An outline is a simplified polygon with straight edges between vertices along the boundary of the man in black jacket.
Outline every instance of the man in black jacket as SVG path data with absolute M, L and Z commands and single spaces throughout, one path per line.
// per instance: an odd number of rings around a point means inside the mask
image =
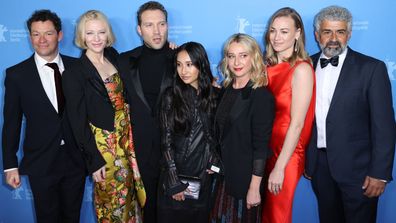
M 395 124 L 391 88 L 385 64 L 381 61 L 354 51 L 347 46 L 352 30 L 352 16 L 347 9 L 336 6 L 331 6 L 321 10 L 315 17 L 315 35 L 322 51 L 312 56 L 313 62 L 316 69 L 316 80 L 317 86 L 315 120 L 310 145 L 307 151 L 306 168 L 306 173 L 312 177 L 312 186 L 318 201 L 319 215 L 321 223 L 328 222 L 376 222 L 376 217 L 378 197 L 384 192 L 386 184 L 392 180 L 392 170 L 395 148 Z
M 81 204 L 83 196 L 85 181 L 85 170 L 81 154 L 77 148 L 69 125 L 64 107 L 64 100 L 61 87 L 61 72 L 75 62 L 75 59 L 58 53 L 58 43 L 62 38 L 61 21 L 56 14 L 48 10 L 40 10 L 33 13 L 27 24 L 30 34 L 30 40 L 35 52 L 30 58 L 6 70 L 4 105 L 4 120 L 2 140 L 3 158 L 3 165 L 7 184 L 14 188 L 21 186 L 20 175 L 28 175 L 31 189 L 33 193 L 37 222 L 43 223 L 66 222 L 75 223 L 79 222 Z M 19 148 L 22 120 L 24 115 L 26 123 L 24 142 L 23 146 L 24 156 L 19 166 L 16 152 Z
M 167 12 L 163 6 L 157 2 L 151 1 L 141 5 L 137 13 L 137 17 L 138 23 L 137 30 L 143 41 L 143 45 L 136 48 L 130 51 L 122 53 L 119 58 L 119 63 L 121 72 L 128 95 L 128 101 L 130 105 L 133 136 L 138 164 L 147 195 L 147 200 L 144 209 L 144 219 L 145 223 L 153 223 L 157 222 L 156 199 L 157 201 L 157 190 L 160 167 L 160 159 L 161 155 L 160 146 L 160 133 L 157 111 L 162 92 L 172 84 L 173 76 L 172 60 L 174 52 L 170 49 L 167 41 L 168 33 Z

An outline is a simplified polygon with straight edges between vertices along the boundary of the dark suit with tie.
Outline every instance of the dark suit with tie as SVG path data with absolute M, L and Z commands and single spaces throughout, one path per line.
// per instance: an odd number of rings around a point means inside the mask
M 162 92 L 168 87 L 172 85 L 173 77 L 173 58 L 174 52 L 165 45 L 165 64 L 158 65 L 160 71 L 156 77 L 161 79 L 160 85 L 159 94 L 153 107 L 148 103 L 141 81 L 142 75 L 147 75 L 140 72 L 139 68 L 144 50 L 142 46 L 130 51 L 122 53 L 119 58 L 119 64 L 127 94 L 128 101 L 130 105 L 132 126 L 135 146 L 136 156 L 140 171 L 147 195 L 147 201 L 144 210 L 144 218 L 145 222 L 156 222 L 156 207 L 157 191 L 160 169 L 160 159 L 161 155 L 160 146 L 160 133 L 158 115 L 158 107 Z
M 33 193 L 36 212 L 38 222 L 78 222 L 85 181 L 85 171 L 81 153 L 77 148 L 66 117 L 66 112 L 58 114 L 48 97 L 43 87 L 36 65 L 34 55 L 26 60 L 6 70 L 4 106 L 4 122 L 2 135 L 3 155 L 3 163 L 4 169 L 18 168 L 21 175 L 28 175 L 31 188 Z M 23 147 L 24 154 L 19 166 L 16 154 L 18 150 L 23 116 L 26 124 Z M 76 59 L 61 55 L 65 68 L 69 67 Z
M 375 222 L 378 198 L 369 198 L 362 194 L 365 192 L 361 189 L 366 176 L 388 181 L 392 180 L 392 170 L 395 147 L 395 137 L 396 131 L 390 83 L 385 64 L 381 61 L 354 51 L 349 47 L 330 104 L 326 120 L 326 148 L 317 149 L 317 130 L 315 121 L 311 141 L 306 155 L 306 174 L 312 177 L 312 185 L 318 201 L 321 222 L 337 222 L 344 218 L 345 222 Z M 317 65 L 320 53 L 312 56 L 314 65 Z M 331 203 L 338 203 L 339 205 L 332 206 Z

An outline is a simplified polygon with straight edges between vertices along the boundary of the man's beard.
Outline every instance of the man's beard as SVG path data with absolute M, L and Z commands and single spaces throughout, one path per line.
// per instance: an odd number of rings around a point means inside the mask
M 323 53 L 328 57 L 332 57 L 340 55 L 346 48 L 346 45 L 342 45 L 339 41 L 328 41 L 325 46 L 321 44 L 320 43 L 320 47 Z

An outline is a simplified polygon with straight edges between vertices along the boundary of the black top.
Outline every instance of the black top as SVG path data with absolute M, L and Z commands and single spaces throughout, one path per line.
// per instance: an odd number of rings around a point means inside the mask
M 157 50 L 149 48 L 145 45 L 143 45 L 143 49 L 138 67 L 140 80 L 141 82 L 144 95 L 151 109 L 155 108 L 160 91 L 160 87 L 162 79 L 163 73 L 165 72 L 163 69 L 168 62 L 167 57 L 168 50 L 168 46 L 166 43 L 163 48 Z
M 219 140 L 224 173 L 225 186 L 228 193 L 237 198 L 245 198 L 249 187 L 252 175 L 262 176 L 266 160 L 271 153 L 268 145 L 271 135 L 272 126 L 274 115 L 274 99 L 270 92 L 264 87 L 260 87 L 253 89 L 249 82 L 244 88 L 236 90 L 230 86 L 226 88 L 215 117 L 215 125 L 216 135 Z M 225 119 L 223 125 L 218 121 Z
M 236 99 L 241 92 L 241 89 L 238 89 L 230 88 L 230 90 L 227 95 L 228 96 L 224 97 L 217 111 L 218 116 L 217 117 L 218 128 L 220 135 L 222 135 L 224 130 L 224 126 L 225 126 L 227 120 L 227 116 L 229 112 L 233 106 L 236 100 Z

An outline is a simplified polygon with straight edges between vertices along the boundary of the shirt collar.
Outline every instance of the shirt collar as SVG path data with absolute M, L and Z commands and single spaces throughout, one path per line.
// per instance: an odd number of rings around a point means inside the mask
M 63 65 L 59 52 L 57 55 L 52 61 L 48 61 L 46 60 L 36 53 L 35 52 L 34 57 L 35 61 L 37 65 L 37 67 L 43 68 L 47 63 L 57 63 L 59 67 L 63 67 Z

